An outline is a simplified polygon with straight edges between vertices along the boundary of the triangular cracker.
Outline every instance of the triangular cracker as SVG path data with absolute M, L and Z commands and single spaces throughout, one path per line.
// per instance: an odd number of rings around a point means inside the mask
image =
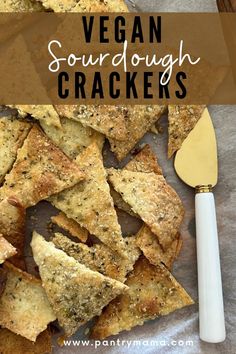
M 154 173 L 135 172 L 126 170 L 116 170 L 112 168 L 108 170 L 108 178 L 114 188 L 131 207 L 134 212 L 138 214 L 145 223 L 149 226 L 153 233 L 157 235 L 159 242 L 165 251 L 175 238 L 183 219 L 184 211 L 181 200 L 177 194 L 166 182 L 163 176 L 157 175 Z
M 168 269 L 171 269 L 174 261 L 177 257 L 180 251 L 182 245 L 182 241 L 179 234 L 172 242 L 165 252 L 159 243 L 157 238 L 155 234 L 153 234 L 151 230 L 144 224 L 137 234 L 136 244 L 142 251 L 151 264 L 155 265 L 159 265 L 160 263 L 164 263 Z
M 206 107 L 202 105 L 168 105 L 168 116 L 169 124 L 168 131 L 169 135 L 168 148 L 168 158 L 171 158 L 174 153 L 181 148 L 183 142 L 190 132 L 195 126 L 199 119 L 200 119 L 204 109 Z
M 95 141 L 101 150 L 103 146 L 104 140 L 104 136 L 89 127 L 85 127 L 79 122 L 65 118 L 61 118 L 62 129 L 53 126 L 49 126 L 44 120 L 40 121 L 41 126 L 46 134 L 54 143 L 57 146 L 68 156 L 73 159 L 87 147 L 93 142 Z
M 58 215 L 51 217 L 52 222 L 58 226 L 58 227 L 62 228 L 70 233 L 73 237 L 77 237 L 80 241 L 85 242 L 87 241 L 88 237 L 88 231 L 80 226 L 75 220 L 71 219 L 70 219 L 62 212 L 61 211 Z
M 51 9 L 55 12 L 127 12 L 128 10 L 127 6 L 124 0 L 108 0 L 104 1 L 98 0 L 65 0 L 61 1 L 55 0 L 40 0 L 45 8 Z
M 33 117 L 38 120 L 44 121 L 46 125 L 53 126 L 61 129 L 61 125 L 59 116 L 55 109 L 52 105 L 13 105 L 10 107 L 18 109 L 19 115 L 24 117 L 28 114 L 29 114 Z
M 150 146 L 150 145 L 146 144 L 129 162 L 124 168 L 126 170 L 134 171 L 139 172 L 153 172 L 157 174 L 162 175 L 162 170 L 157 161 L 157 159 L 155 155 Z M 124 211 L 132 216 L 136 217 L 140 217 L 138 215 L 134 213 L 129 205 L 123 199 L 120 194 L 116 192 L 112 186 L 111 187 L 111 194 L 114 201 L 115 206 Z
M 118 140 L 126 140 L 126 125 L 124 116 L 118 106 L 94 105 L 87 105 L 89 106 L 81 105 L 78 106 L 74 105 L 59 105 L 55 106 L 60 116 L 65 117 L 76 120 L 84 125 L 92 128 L 108 137 L 115 138 Z
M 57 249 L 52 242 L 45 241 L 42 236 L 34 232 L 31 244 L 34 258 L 38 266 L 43 285 L 47 294 L 49 300 L 54 310 L 60 324 L 64 329 L 67 336 L 73 335 L 78 329 L 82 325 L 95 316 L 100 314 L 103 307 L 107 305 L 110 301 L 127 289 L 125 285 L 113 279 L 104 276 L 87 268 L 78 262 L 73 258 L 68 256 L 62 251 Z
M 1 117 L 0 120 L 0 162 L 1 160 L 0 169 L 0 183 L 2 182 L 6 174 L 11 168 L 15 160 L 18 149 L 22 146 L 23 142 L 27 135 L 31 126 L 29 123 L 16 119 L 10 116 L 5 117 Z
M 193 304 L 193 300 L 191 298 L 164 266 L 153 266 L 144 258 L 140 258 L 135 265 L 133 272 L 129 276 L 126 283 L 129 287 L 128 291 L 110 303 L 99 318 L 92 331 L 91 337 L 95 339 L 103 339 L 109 336 L 118 334 L 122 331 L 130 329 L 138 325 L 142 325 L 145 321 L 153 319 L 159 316 L 163 316 L 183 307 Z
M 47 328 L 48 324 L 56 319 L 48 300 L 45 292 L 41 285 L 41 281 L 5 262 L 4 267 L 7 271 L 7 280 L 5 289 L 0 299 L 0 325 L 5 328 L 30 340 L 35 341 L 38 335 Z
M 81 154 L 77 157 L 76 161 L 85 174 L 86 176 L 85 181 L 57 195 L 53 196 L 50 200 L 55 207 L 63 211 L 68 217 L 73 219 L 92 234 L 99 238 L 102 242 L 120 254 L 126 254 L 126 249 L 125 244 L 121 233 L 121 229 L 117 219 L 117 215 L 114 207 L 112 198 L 110 194 L 109 186 L 106 180 L 106 172 L 104 168 L 101 153 L 95 143 L 93 143 Z
M 5 197 L 15 197 L 25 209 L 36 204 L 41 200 L 48 198 L 50 196 L 74 185 L 84 178 L 84 177 L 77 163 L 73 162 L 45 136 L 41 130 L 35 125 L 31 130 L 26 138 L 22 147 L 18 151 L 16 160 L 11 171 L 5 178 L 5 182 L 3 186 L 0 190 L 0 195 Z
M 16 254 L 16 250 L 1 234 L 0 236 L 0 264 L 1 264 L 7 259 L 15 255 Z
M 128 257 L 125 259 L 121 257 L 106 246 L 102 244 L 96 244 L 91 247 L 89 247 L 86 245 L 79 243 L 72 242 L 70 239 L 59 233 L 55 233 L 55 235 L 52 241 L 56 246 L 57 248 L 61 249 L 70 256 L 76 259 L 80 263 L 91 269 L 111 278 L 124 282 L 128 273 L 133 269 L 133 265 L 140 256 L 140 252 L 138 248 L 135 244 L 135 237 L 126 237 L 125 240 L 127 247 Z
M 128 154 L 151 127 L 161 116 L 164 112 L 167 106 L 156 106 L 158 105 L 150 106 L 137 105 L 135 106 L 119 106 L 121 114 L 125 118 L 126 124 L 127 133 L 125 141 L 120 141 L 116 138 L 109 138 L 111 149 L 115 154 L 118 160 L 120 161 Z
M 48 330 L 41 333 L 37 338 L 35 343 L 30 341 L 25 338 L 10 331 L 6 329 L 0 328 L 0 354 L 10 354 L 14 353 L 19 354 L 47 354 L 52 352 L 51 340 L 51 336 Z

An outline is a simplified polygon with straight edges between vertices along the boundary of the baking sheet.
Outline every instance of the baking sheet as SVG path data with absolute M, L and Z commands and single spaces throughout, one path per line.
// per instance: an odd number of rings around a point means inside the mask
M 226 322 L 227 338 L 225 342 L 220 344 L 208 344 L 199 340 L 198 333 L 198 308 L 197 304 L 174 313 L 147 323 L 143 326 L 134 328 L 131 332 L 124 332 L 117 336 L 108 339 L 95 350 L 94 342 L 77 346 L 72 344 L 67 347 L 60 348 L 56 345 L 52 352 L 63 354 L 80 352 L 86 354 L 91 354 L 96 352 L 116 354 L 120 353 L 135 354 L 141 351 L 145 354 L 164 353 L 179 353 L 194 354 L 198 353 L 217 354 L 223 353 L 232 354 L 236 352 L 236 332 L 235 328 L 236 318 L 236 243 L 234 239 L 236 232 L 235 220 L 236 196 L 236 106 L 213 106 L 208 109 L 212 116 L 218 142 L 219 164 L 219 182 L 215 190 L 221 258 Z M 164 133 L 159 135 L 147 134 L 140 143 L 149 143 L 157 155 L 167 180 L 176 190 L 182 198 L 186 211 L 184 223 L 182 228 L 183 246 L 179 257 L 174 266 L 173 274 L 193 298 L 197 302 L 197 283 L 194 210 L 194 191 L 183 184 L 177 177 L 173 168 L 173 161 L 167 161 L 167 120 L 164 116 L 160 122 L 164 129 Z M 131 10 L 152 12 L 157 11 L 217 11 L 215 1 L 209 0 L 137 0 L 131 2 L 137 6 L 130 5 Z M 40 232 L 47 233 L 45 226 L 55 212 L 48 203 L 44 202 L 28 212 L 28 236 L 35 227 Z M 134 219 L 130 219 L 123 213 L 119 213 L 119 219 L 125 234 L 133 234 L 139 226 Z M 84 333 L 87 324 L 72 338 L 79 340 L 87 339 Z M 106 164 L 118 166 L 111 156 L 107 151 L 106 156 Z M 116 340 L 120 339 L 120 344 L 113 345 L 109 345 L 109 340 Z M 31 252 L 28 247 L 26 255 L 31 256 Z M 32 265 L 30 271 L 34 272 L 34 266 Z M 121 341 L 126 341 L 122 346 Z M 139 340 L 139 343 L 131 342 Z

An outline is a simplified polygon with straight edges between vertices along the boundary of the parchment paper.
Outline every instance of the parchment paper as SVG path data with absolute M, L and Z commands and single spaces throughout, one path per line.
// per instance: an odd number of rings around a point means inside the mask
M 194 192 L 180 181 L 173 170 L 173 161 L 167 161 L 167 120 L 165 116 L 161 120 L 161 124 L 165 129 L 164 133 L 157 136 L 148 133 L 141 142 L 148 142 L 156 152 L 168 182 L 174 187 L 181 197 L 185 206 L 186 212 L 184 223 L 182 228 L 183 246 L 179 257 L 174 266 L 173 274 L 195 300 L 196 304 L 192 306 L 178 311 L 174 313 L 147 323 L 143 326 L 134 328 L 131 332 L 124 332 L 117 336 L 109 339 L 118 339 L 128 341 L 141 340 L 141 345 L 110 346 L 106 344 L 95 349 L 93 344 L 87 346 L 71 346 L 61 348 L 54 346 L 54 353 L 66 354 L 79 352 L 84 354 L 101 353 L 122 354 L 120 353 L 135 354 L 141 351 L 145 354 L 164 353 L 174 353 L 195 354 L 199 353 L 214 354 L 232 354 L 236 352 L 236 332 L 235 328 L 236 316 L 236 244 L 235 240 L 236 230 L 235 221 L 236 197 L 236 106 L 213 106 L 209 108 L 215 128 L 218 142 L 219 166 L 219 181 L 215 191 L 219 234 L 226 322 L 227 338 L 225 342 L 220 344 L 208 344 L 199 340 L 198 331 L 197 280 L 196 261 L 195 236 L 194 203 Z M 135 0 L 135 8 L 130 4 L 130 9 L 134 11 L 146 11 L 150 12 L 167 11 L 187 11 L 210 12 L 217 11 L 215 0 Z M 55 214 L 55 210 L 44 201 L 35 209 L 31 209 L 28 218 L 28 235 L 34 227 L 45 235 L 46 231 L 45 226 L 51 215 Z M 119 217 L 124 233 L 129 234 L 134 233 L 139 228 L 139 224 L 120 213 Z M 78 340 L 86 339 L 85 326 L 73 338 Z M 105 164 L 110 165 L 115 163 L 108 152 Z M 160 342 L 159 346 L 153 346 L 149 343 L 153 340 Z M 171 340 L 185 342 L 175 345 L 171 344 Z M 192 345 L 184 344 L 188 340 L 192 341 Z M 26 254 L 31 255 L 30 248 Z M 30 271 L 35 270 L 31 267 Z

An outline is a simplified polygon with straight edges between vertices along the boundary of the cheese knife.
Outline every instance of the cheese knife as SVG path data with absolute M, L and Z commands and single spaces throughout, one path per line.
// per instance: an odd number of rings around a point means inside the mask
M 211 343 L 218 343 L 224 341 L 226 336 L 225 327 L 223 299 L 218 237 L 215 206 L 213 191 L 213 187 L 216 185 L 218 176 L 217 147 L 215 132 L 210 115 L 206 107 L 200 119 L 183 143 L 181 148 L 176 155 L 174 164 L 177 175 L 188 185 L 195 188 L 196 239 L 197 243 L 198 284 L 199 310 L 199 324 L 200 338 L 204 341 Z

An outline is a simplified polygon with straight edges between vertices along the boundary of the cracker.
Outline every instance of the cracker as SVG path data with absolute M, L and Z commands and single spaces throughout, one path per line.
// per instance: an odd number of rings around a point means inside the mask
M 154 153 L 151 149 L 150 145 L 146 144 L 133 158 L 124 168 L 126 170 L 134 171 L 139 172 L 153 172 L 157 174 L 162 174 L 162 170 L 157 161 L 157 159 Z M 134 213 L 129 205 L 123 199 L 120 194 L 116 192 L 112 186 L 111 187 L 111 194 L 114 201 L 115 206 L 124 211 L 132 216 L 136 217 L 140 217 L 138 215 Z
M 73 237 L 77 237 L 80 241 L 85 242 L 87 241 L 88 237 L 88 231 L 80 226 L 75 220 L 71 219 L 70 219 L 62 212 L 61 211 L 58 215 L 51 217 L 52 222 L 58 226 L 58 227 L 62 228 L 70 233 Z
M 145 224 L 137 234 L 136 244 L 142 251 L 145 256 L 151 264 L 155 265 L 159 265 L 160 263 L 164 263 L 168 269 L 171 269 L 174 261 L 178 255 L 182 245 L 182 241 L 179 234 L 172 242 L 165 252 L 159 243 L 157 238 Z
M 119 106 L 120 113 L 125 119 L 127 132 L 125 141 L 120 141 L 116 138 L 109 138 L 111 149 L 114 153 L 119 161 L 121 161 L 135 146 L 138 142 L 158 119 L 159 119 L 164 112 L 167 106 L 161 106 L 155 105 L 151 106 L 138 105 L 134 106 Z
M 41 285 L 41 281 L 5 262 L 4 267 L 7 271 L 7 280 L 5 289 L 0 299 L 0 325 L 5 328 L 9 329 L 9 330 L 26 338 L 31 341 L 36 341 L 37 336 L 46 329 L 48 324 L 56 319 L 48 300 L 45 292 Z
M 56 249 L 53 243 L 45 241 L 42 236 L 34 232 L 31 244 L 34 258 L 38 266 L 43 285 L 47 294 L 49 300 L 54 310 L 60 324 L 65 331 L 66 336 L 71 336 L 77 331 L 79 327 L 95 316 L 100 314 L 103 307 L 107 305 L 110 301 L 128 289 L 125 285 L 113 279 L 104 276 L 87 268 L 78 262 L 73 258 L 66 255 L 63 251 Z
M 17 109 L 19 113 L 20 116 L 24 117 L 29 114 L 30 115 L 36 119 L 45 122 L 45 124 L 59 128 L 61 128 L 61 125 L 59 116 L 55 109 L 52 105 L 14 105 L 10 106 Z
M 31 0 L 1 0 L 0 5 L 0 12 L 30 12 L 41 11 L 44 9 L 43 8 L 42 4 L 35 2 L 37 1 Z
M 201 105 L 168 105 L 168 116 L 169 124 L 168 131 L 169 135 L 168 148 L 168 158 L 171 158 L 174 153 L 181 148 L 183 142 L 190 132 L 195 126 L 198 121 L 201 117 L 205 106 Z
M 3 186 L 0 190 L 0 195 L 6 198 L 7 196 L 16 198 L 25 209 L 36 204 L 40 201 L 47 198 L 52 195 L 72 186 L 79 182 L 84 177 L 77 163 L 71 161 L 67 156 L 50 141 L 36 125 L 34 125 L 24 142 L 23 146 L 18 151 L 16 160 L 11 171 L 5 178 L 5 182 Z
M 158 163 L 157 158 L 153 151 L 152 150 L 150 145 L 146 144 L 128 163 L 124 168 L 126 170 L 137 172 L 153 172 L 157 174 L 158 175 L 163 175 L 162 170 L 159 164 Z
M 10 116 L 6 117 L 1 117 L 0 120 L 0 162 L 1 160 L 0 169 L 0 183 L 2 182 L 6 174 L 11 168 L 16 158 L 17 150 L 22 146 L 23 142 L 27 135 L 31 126 L 29 123 L 21 121 Z
M 19 354 L 47 354 L 52 352 L 51 340 L 51 336 L 48 330 L 45 331 L 39 334 L 35 343 L 30 341 L 25 338 L 10 331 L 6 329 L 0 328 L 0 354 L 10 354 L 14 353 Z
M 7 259 L 15 255 L 16 254 L 16 250 L 5 238 L 0 235 L 0 264 L 1 264 Z
M 126 127 L 125 118 L 118 106 L 96 105 L 58 105 L 57 104 L 56 109 L 60 116 L 75 120 L 81 123 L 85 126 L 91 127 L 92 128 L 110 138 L 115 138 L 118 140 L 126 140 Z
M 40 0 L 45 8 L 51 9 L 56 12 L 127 12 L 128 10 L 127 6 L 123 0 L 107 0 L 103 1 L 99 0 Z
M 90 269 L 98 272 L 104 275 L 117 280 L 124 282 L 128 273 L 133 269 L 133 265 L 140 256 L 140 252 L 138 248 L 135 244 L 135 237 L 126 237 L 125 241 L 127 245 L 127 250 L 129 257 L 125 259 L 121 257 L 106 246 L 102 244 L 96 244 L 91 247 L 80 243 L 76 243 L 59 233 L 56 233 L 52 241 L 55 244 L 57 248 L 61 249 L 70 256 L 76 259 L 78 262 L 83 264 Z
M 65 213 L 67 217 L 71 218 L 77 222 L 83 227 L 88 230 L 90 234 L 94 235 L 100 239 L 105 244 L 113 250 L 125 255 L 126 251 L 125 243 L 122 237 L 120 226 L 118 222 L 116 213 L 108 184 L 106 180 L 106 172 L 103 165 L 102 156 L 97 146 L 94 142 L 81 154 L 77 157 L 76 161 L 86 176 L 85 181 L 49 199 L 54 206 Z
M 95 141 L 102 151 L 104 140 L 104 136 L 89 127 L 85 127 L 79 122 L 65 118 L 61 118 L 62 129 L 53 126 L 49 126 L 44 120 L 40 121 L 41 126 L 46 134 L 53 142 L 57 146 L 68 156 L 73 159 L 87 147 L 93 142 Z
M 108 178 L 114 188 L 131 207 L 133 211 L 139 215 L 142 220 L 146 223 L 157 237 L 162 247 L 166 250 L 175 238 L 183 219 L 184 213 L 184 209 L 181 200 L 177 194 L 166 182 L 163 176 L 157 175 L 154 173 L 135 172 L 126 170 L 116 170 L 112 168 L 108 170 Z
M 9 261 L 17 267 L 25 271 L 24 249 L 25 241 L 25 220 L 26 216 L 25 214 L 25 210 L 22 206 L 16 199 L 12 198 L 7 198 L 0 201 L 0 211 L 1 209 L 0 226 L 1 232 L 6 240 L 17 250 L 17 254 L 10 258 Z
M 129 330 L 138 325 L 142 325 L 145 321 L 153 319 L 160 316 L 166 315 L 180 308 L 193 304 L 192 299 L 164 266 L 153 266 L 144 258 L 140 258 L 137 262 L 133 271 L 129 276 L 126 282 L 130 289 L 127 292 L 111 302 L 105 309 L 92 330 L 91 338 L 100 340 L 112 335 L 115 335 L 125 330 Z

